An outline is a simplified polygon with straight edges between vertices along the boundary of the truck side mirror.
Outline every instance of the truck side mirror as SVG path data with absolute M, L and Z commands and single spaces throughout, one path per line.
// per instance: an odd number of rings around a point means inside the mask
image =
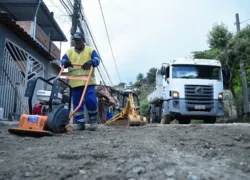
M 162 76 L 166 75 L 166 68 L 167 67 L 163 66 L 161 68 L 161 74 Z

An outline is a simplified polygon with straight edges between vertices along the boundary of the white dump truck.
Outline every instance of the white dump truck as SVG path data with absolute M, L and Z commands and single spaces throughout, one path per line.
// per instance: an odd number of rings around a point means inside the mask
M 150 118 L 149 117 L 151 123 L 157 123 L 168 124 L 174 119 L 178 120 L 180 124 L 189 124 L 193 118 L 194 119 L 202 120 L 206 123 L 215 123 L 217 117 L 224 116 L 223 99 L 223 78 L 221 64 L 219 60 L 195 59 L 175 59 L 177 60 L 172 60 L 168 63 L 163 63 L 161 68 L 156 71 L 156 85 L 155 90 L 148 94 Z

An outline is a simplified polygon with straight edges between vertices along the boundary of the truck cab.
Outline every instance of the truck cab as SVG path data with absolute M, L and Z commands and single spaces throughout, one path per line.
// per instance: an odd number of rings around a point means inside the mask
M 148 95 L 148 101 L 150 104 L 150 121 L 160 123 L 170 123 L 171 120 L 176 119 L 178 120 L 180 124 L 189 124 L 192 119 L 197 119 L 202 120 L 206 123 L 216 123 L 216 117 L 224 116 L 223 99 L 223 79 L 221 65 L 220 61 L 216 60 L 198 59 L 175 59 L 177 60 L 172 60 L 168 63 L 164 63 L 160 69 L 156 73 L 156 85 L 155 90 Z

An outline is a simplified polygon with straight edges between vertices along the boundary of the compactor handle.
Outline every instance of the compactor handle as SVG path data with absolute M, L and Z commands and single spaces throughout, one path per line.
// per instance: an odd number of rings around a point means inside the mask
M 64 66 L 62 66 L 57 78 L 55 79 L 60 81 L 63 82 L 61 79 L 74 80 L 81 80 L 86 82 L 84 88 L 83 92 L 81 96 L 80 101 L 78 105 L 69 115 L 69 118 L 70 120 L 72 116 L 73 118 L 73 116 L 80 108 L 84 100 L 85 95 L 90 81 L 92 76 L 93 71 L 94 69 L 92 65 L 89 72 L 89 73 L 87 77 L 75 76 L 76 77 L 72 76 L 64 76 L 63 78 L 62 73 L 64 70 Z M 72 133 L 69 123 L 69 122 L 68 123 L 65 127 L 69 135 L 70 134 Z M 74 66 L 80 66 L 81 68 L 82 64 L 81 64 L 72 64 L 74 68 Z M 70 97 L 71 95 L 71 87 L 70 89 Z
M 64 70 L 64 66 L 62 66 L 60 71 L 58 75 L 58 78 L 61 78 L 69 80 L 79 80 L 88 81 L 88 77 L 83 77 L 79 76 L 75 77 L 71 76 L 62 77 L 62 73 Z M 77 67 L 81 67 L 83 65 L 81 64 L 71 64 L 76 67 L 77 65 Z M 92 76 L 93 68 L 91 65 L 90 71 L 89 75 L 90 73 Z

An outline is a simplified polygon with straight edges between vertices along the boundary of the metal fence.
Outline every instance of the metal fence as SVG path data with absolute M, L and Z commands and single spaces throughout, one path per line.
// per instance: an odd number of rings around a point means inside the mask
M 45 68 L 43 63 L 42 63 L 33 57 L 28 53 L 18 46 L 12 42 L 10 40 L 6 39 L 4 50 L 3 61 L 0 68 L 2 69 L 0 76 L 0 107 L 4 107 L 4 118 L 7 119 L 9 118 L 10 114 L 14 113 L 20 115 L 24 113 L 28 113 L 28 102 L 26 97 L 24 97 L 27 82 L 32 79 L 38 76 L 38 75 L 43 77 Z M 43 85 L 43 83 L 40 83 L 37 89 L 41 88 Z

